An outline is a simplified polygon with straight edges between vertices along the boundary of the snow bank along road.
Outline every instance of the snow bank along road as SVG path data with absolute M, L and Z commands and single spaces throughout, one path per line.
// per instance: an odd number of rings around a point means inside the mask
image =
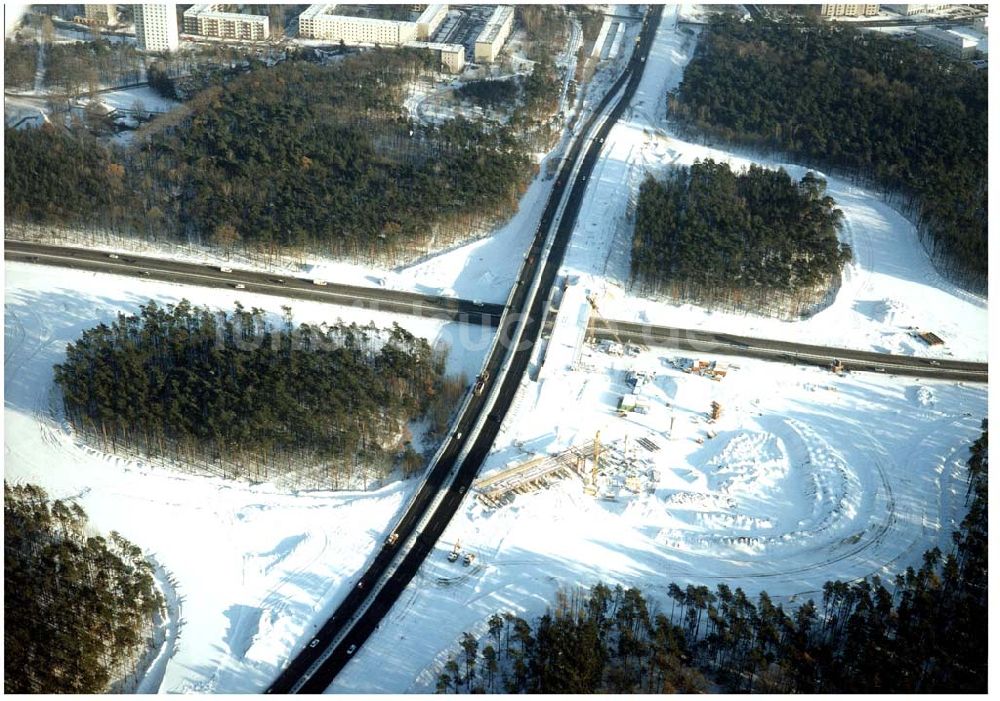
M 316 647 L 306 647 L 267 691 L 271 693 L 316 693 L 324 691 L 358 648 L 371 635 L 419 569 L 462 502 L 465 493 L 491 449 L 507 411 L 516 395 L 544 321 L 546 301 L 569 241 L 586 186 L 586 180 L 598 158 L 605 137 L 628 104 L 640 80 L 649 46 L 663 8 L 658 6 L 646 18 L 639 44 L 627 68 L 589 119 L 564 162 L 500 325 L 497 342 L 487 361 L 488 387 L 480 396 L 472 398 L 458 420 L 458 428 L 395 530 L 396 539 L 387 541 L 355 588 L 316 636 Z M 621 95 L 605 120 L 595 127 L 613 97 Z M 421 529 L 416 529 L 436 500 L 439 504 Z M 545 249 L 553 225 L 556 231 L 547 253 Z M 564 204 L 564 193 L 575 171 L 575 177 Z M 489 412 L 484 421 L 480 418 L 485 409 Z M 487 400 L 492 400 L 492 410 L 487 409 Z M 445 483 L 456 472 L 449 487 Z M 518 309 L 528 313 L 507 313 Z
M 504 305 L 378 288 L 328 283 L 321 285 L 303 279 L 236 269 L 224 273 L 214 267 L 157 258 L 115 254 L 87 249 L 7 240 L 5 254 L 8 260 L 153 279 L 207 287 L 232 288 L 241 283 L 248 292 L 354 306 L 382 311 L 440 318 L 492 327 L 499 326 Z M 832 358 L 852 361 L 852 370 L 868 370 L 934 378 L 984 382 L 988 379 L 987 363 L 924 358 L 725 334 L 707 330 L 657 326 L 610 319 L 588 330 L 598 339 L 631 339 L 649 344 L 695 351 L 726 353 L 782 362 L 828 365 Z
M 394 290 L 338 284 L 324 281 L 316 282 L 293 277 L 283 278 L 270 274 L 241 270 L 224 271 L 219 268 L 158 258 L 113 254 L 89 249 L 47 245 L 8 240 L 4 242 L 6 260 L 58 266 L 90 271 L 141 277 L 169 282 L 219 288 L 239 288 L 250 292 L 369 308 L 381 311 L 427 316 L 497 327 L 503 306 L 495 304 Z
M 889 354 L 758 338 L 690 329 L 655 326 L 647 324 L 601 319 L 599 327 L 593 320 L 587 334 L 605 340 L 640 342 L 649 345 L 677 348 L 681 350 L 758 358 L 798 364 L 809 364 L 829 367 L 833 359 L 850 361 L 849 370 L 864 370 L 959 381 L 988 382 L 988 363 L 948 360 Z

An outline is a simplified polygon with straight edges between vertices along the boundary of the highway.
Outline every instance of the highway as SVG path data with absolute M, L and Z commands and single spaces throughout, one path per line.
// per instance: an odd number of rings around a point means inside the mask
M 722 333 L 601 319 L 597 324 L 593 319 L 588 329 L 588 336 L 600 340 L 612 340 L 651 346 L 668 347 L 700 354 L 732 355 L 788 363 L 829 367 L 834 359 L 840 360 L 848 371 L 858 370 L 954 381 L 988 382 L 988 363 L 897 355 L 750 337 Z
M 230 272 L 222 272 L 221 267 L 87 249 L 47 245 L 7 240 L 5 244 L 5 260 L 55 266 L 205 287 L 228 288 L 244 292 L 330 303 L 388 312 L 439 318 L 494 327 L 499 324 L 503 305 L 378 288 L 346 285 L 329 282 L 319 286 L 311 280 L 277 274 L 234 269 Z
M 521 382 L 544 319 L 547 293 L 561 264 L 586 186 L 586 179 L 598 157 L 605 137 L 630 101 L 641 77 L 641 71 L 663 7 L 657 5 L 645 23 L 639 44 L 627 68 L 594 111 L 565 158 L 499 327 L 498 342 L 484 365 L 490 376 L 483 394 L 471 398 L 445 448 L 392 533 L 399 537 L 392 545 L 388 540 L 343 602 L 316 635 L 316 647 L 307 645 L 266 691 L 270 693 L 321 693 L 371 634 L 432 551 L 461 502 L 490 449 Z M 569 184 L 571 188 L 548 254 L 544 250 Z M 610 103 L 621 92 L 620 98 L 599 129 L 592 131 Z M 385 581 L 366 608 L 367 592 L 385 577 Z M 467 445 L 471 430 L 475 435 L 471 447 Z M 571 184 L 571 176 L 578 165 L 579 171 Z

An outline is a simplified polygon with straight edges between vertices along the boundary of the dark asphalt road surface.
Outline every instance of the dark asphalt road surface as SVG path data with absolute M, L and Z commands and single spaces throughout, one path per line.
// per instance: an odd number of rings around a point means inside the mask
M 370 287 L 346 285 L 328 282 L 320 287 L 311 280 L 271 273 L 250 271 L 233 268 L 231 272 L 221 272 L 220 267 L 126 254 L 114 254 L 104 251 L 6 240 L 4 244 L 6 260 L 48 265 L 205 287 L 237 289 L 236 284 L 244 285 L 238 291 L 322 302 L 388 312 L 439 318 L 493 327 L 498 325 L 504 305 Z
M 656 5 L 641 33 L 642 38 L 628 67 L 597 108 L 580 134 L 587 134 L 624 83 L 625 91 L 603 126 L 587 140 L 578 139 L 561 168 L 519 278 L 510 308 L 522 314 L 505 314 L 499 329 L 502 340 L 485 364 L 491 378 L 485 391 L 470 403 L 448 445 L 394 532 L 399 534 L 396 546 L 385 545 L 375 556 L 372 564 L 315 638 L 320 641 L 315 648 L 306 647 L 282 673 L 278 680 L 268 689 L 269 693 L 322 693 L 385 616 L 434 547 L 463 498 L 490 449 L 526 369 L 545 316 L 545 303 L 565 252 L 586 187 L 586 179 L 598 158 L 604 139 L 628 104 L 639 82 L 643 66 L 663 8 Z M 503 376 L 496 400 L 472 446 L 450 485 L 445 484 L 472 428 L 478 420 L 507 353 L 507 346 L 523 313 L 527 313 L 522 339 L 508 372 Z M 444 490 L 443 498 L 425 527 L 364 613 L 354 621 L 333 650 L 328 648 L 366 598 L 366 590 L 387 574 L 395 549 L 407 541 L 440 490 Z M 566 187 L 571 183 L 572 188 L 549 255 L 545 258 L 538 292 L 528 306 L 529 287 L 542 261 L 543 248 Z M 586 148 L 576 181 L 568 182 L 574 164 Z M 326 659 L 315 669 L 310 669 L 321 657 Z
M 885 354 L 875 352 L 748 337 L 730 334 L 602 319 L 591 323 L 587 335 L 600 340 L 610 340 L 678 349 L 694 353 L 728 355 L 757 358 L 787 363 L 816 365 L 829 368 L 834 359 L 840 360 L 848 371 L 857 370 L 958 381 L 988 382 L 988 363 Z

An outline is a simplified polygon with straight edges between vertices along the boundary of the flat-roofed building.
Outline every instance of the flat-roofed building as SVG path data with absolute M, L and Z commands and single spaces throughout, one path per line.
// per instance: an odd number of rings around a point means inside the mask
M 221 11 L 223 4 L 196 4 L 183 13 L 183 26 L 185 34 L 231 39 L 261 41 L 269 38 L 269 20 L 267 16 L 235 13 Z
M 417 40 L 427 42 L 432 36 L 447 16 L 448 12 L 448 5 L 440 4 L 431 4 L 426 7 L 416 21 L 417 27 Z
M 494 62 L 502 47 L 512 30 L 514 17 L 514 7 L 507 5 L 498 5 L 495 9 L 486 25 L 476 40 L 474 53 L 476 62 Z
M 113 26 L 117 24 L 117 4 L 84 4 L 84 16 L 88 23 L 99 25 Z
M 299 36 L 306 38 L 319 39 L 353 45 L 364 44 L 375 44 L 391 46 L 398 46 L 417 40 L 417 23 L 409 22 L 337 15 L 336 4 L 313 4 L 299 16 Z
M 928 12 L 932 12 L 949 6 L 948 4 L 926 3 L 920 4 L 883 4 L 882 7 L 887 10 L 891 11 L 904 16 L 909 16 Z
M 461 72 L 465 65 L 465 47 L 460 44 L 453 44 L 433 42 L 426 42 L 417 41 L 407 43 L 405 47 L 431 51 L 436 53 L 441 67 L 451 73 L 456 74 Z
M 139 49 L 149 51 L 176 51 L 179 46 L 179 40 L 176 10 L 174 5 L 162 4 L 136 4 L 134 8 L 134 13 L 137 44 Z
M 953 31 L 932 26 L 928 27 L 917 27 L 916 32 L 918 39 L 931 43 L 934 47 L 951 56 L 962 59 L 974 58 L 977 50 L 978 41 L 974 38 Z
M 841 17 L 868 17 L 878 15 L 880 8 L 880 4 L 822 4 L 820 7 L 820 15 L 825 18 L 830 19 Z

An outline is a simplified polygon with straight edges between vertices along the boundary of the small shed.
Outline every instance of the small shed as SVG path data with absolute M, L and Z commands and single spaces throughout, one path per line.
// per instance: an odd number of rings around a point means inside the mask
M 918 336 L 926 343 L 930 346 L 944 345 L 944 340 L 933 332 L 929 331 L 918 332 Z

